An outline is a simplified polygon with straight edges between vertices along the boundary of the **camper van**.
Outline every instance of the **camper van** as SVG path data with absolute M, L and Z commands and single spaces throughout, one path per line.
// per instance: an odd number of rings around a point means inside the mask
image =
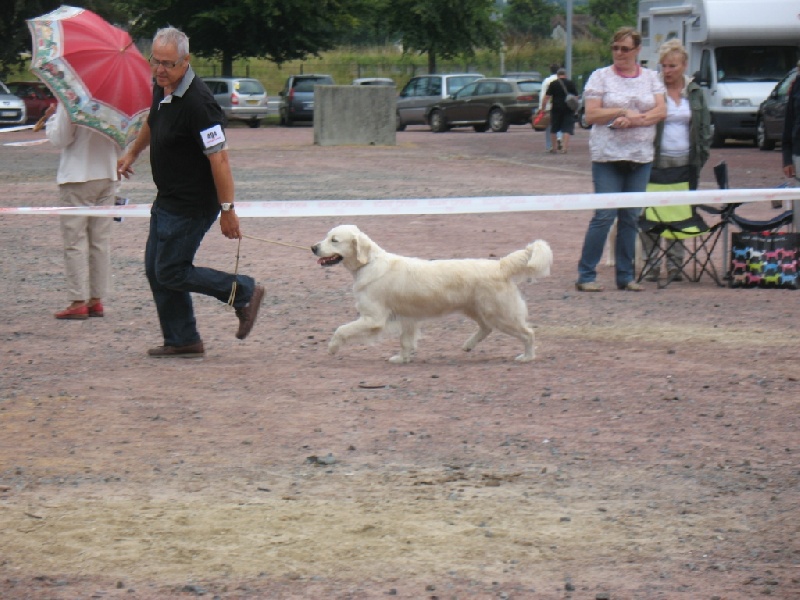
M 778 82 L 789 70 L 797 65 L 800 54 L 800 3 L 794 0 L 639 0 L 639 29 L 642 34 L 642 48 L 639 57 L 642 64 L 652 69 L 658 69 L 658 50 L 663 43 L 674 38 L 681 40 L 690 55 L 687 71 L 704 90 L 712 118 L 714 147 L 720 147 L 728 139 L 756 140 L 757 109 Z

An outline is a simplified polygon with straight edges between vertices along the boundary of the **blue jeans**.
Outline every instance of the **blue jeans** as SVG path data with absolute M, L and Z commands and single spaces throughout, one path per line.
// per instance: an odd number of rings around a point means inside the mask
M 601 259 L 606 239 L 615 219 L 618 219 L 615 253 L 617 286 L 624 286 L 635 279 L 635 270 L 634 265 L 636 238 L 638 229 L 638 219 L 642 208 L 621 208 L 617 209 L 600 209 L 596 210 L 587 230 L 578 267 L 578 283 L 595 282 L 597 265 Z M 648 182 L 652 163 L 611 162 L 607 163 L 592 162 L 592 171 L 595 193 L 645 192 Z
M 145 271 L 154 299 L 164 339 L 164 346 L 183 346 L 201 341 L 196 325 L 191 293 L 199 293 L 214 297 L 227 304 L 233 283 L 237 281 L 237 291 L 233 306 L 239 308 L 245 306 L 254 292 L 255 282 L 251 277 L 231 274 L 208 268 L 193 266 L 194 257 L 205 234 L 216 220 L 217 216 L 190 217 L 176 214 L 154 207 L 151 211 L 150 229 L 145 251 Z

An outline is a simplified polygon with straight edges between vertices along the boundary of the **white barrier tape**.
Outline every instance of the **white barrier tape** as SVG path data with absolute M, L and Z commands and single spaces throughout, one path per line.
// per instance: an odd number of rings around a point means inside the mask
M 387 215 L 457 214 L 579 210 L 696 204 L 717 204 L 796 200 L 800 200 L 800 188 L 776 188 L 772 189 L 747 189 L 676 192 L 655 192 L 608 194 L 583 194 L 536 196 L 505 196 L 453 198 L 350 200 L 235 202 L 238 217 L 268 217 L 374 216 Z M 150 204 L 136 204 L 124 206 L 92 207 L 16 207 L 0 208 L 0 215 L 56 215 L 138 217 L 147 217 L 150 213 Z

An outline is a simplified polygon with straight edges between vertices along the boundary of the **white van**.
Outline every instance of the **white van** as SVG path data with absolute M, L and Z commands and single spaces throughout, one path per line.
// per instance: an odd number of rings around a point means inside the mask
M 800 57 L 800 3 L 794 0 L 639 0 L 639 29 L 642 34 L 642 48 L 639 57 L 643 65 L 653 69 L 658 68 L 658 50 L 663 43 L 674 38 L 680 39 L 689 53 L 688 75 L 693 76 L 705 92 L 712 118 L 714 146 L 721 146 L 727 138 L 756 140 L 757 113 L 760 105 L 781 78 L 795 65 Z

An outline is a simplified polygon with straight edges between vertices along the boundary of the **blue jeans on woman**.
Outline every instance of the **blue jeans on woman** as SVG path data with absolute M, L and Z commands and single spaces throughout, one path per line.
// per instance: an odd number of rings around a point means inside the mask
M 234 281 L 238 284 L 233 307 L 238 308 L 245 306 L 254 292 L 255 282 L 251 277 L 230 274 L 209 268 L 193 266 L 193 261 L 203 237 L 217 218 L 217 214 L 195 217 L 176 214 L 155 207 L 151 209 L 150 229 L 145 251 L 145 271 L 154 299 L 164 339 L 164 346 L 183 346 L 197 343 L 201 341 L 196 325 L 191 293 L 198 293 L 214 297 L 223 302 L 228 302 Z
M 596 210 L 587 230 L 578 269 L 578 284 L 594 282 L 597 274 L 596 268 L 601 259 L 606 239 L 615 219 L 618 220 L 615 252 L 616 272 L 616 283 L 618 287 L 624 287 L 635 279 L 634 259 L 639 216 L 642 208 L 636 208 L 602 209 Z M 631 192 L 644 192 L 648 182 L 652 163 L 635 163 L 626 161 L 601 163 L 592 162 L 592 173 L 595 190 L 597 194 Z

